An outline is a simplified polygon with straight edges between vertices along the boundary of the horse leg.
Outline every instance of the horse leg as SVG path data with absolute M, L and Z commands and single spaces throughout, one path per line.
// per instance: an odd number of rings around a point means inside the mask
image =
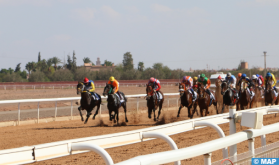
M 100 106 L 100 102 L 97 106 L 96 112 L 95 113 L 92 119 L 95 120 L 95 117 L 98 113 Z
M 125 102 L 122 106 L 124 109 L 125 117 L 125 121 L 128 122 L 128 121 L 126 113 L 126 104 Z
M 179 117 L 181 108 L 182 108 L 182 105 L 180 105 L 178 112 L 177 117 Z
M 209 114 L 208 108 L 207 106 L 205 113 L 206 111 L 205 116 L 207 116 L 207 114 Z
M 200 114 L 202 118 L 203 116 L 203 110 L 200 106 Z
M 89 118 L 92 113 L 91 114 L 92 109 L 91 111 L 87 111 L 87 116 L 86 114 L 87 117 L 84 123 L 85 124 L 86 124 Z
M 158 121 L 156 119 L 155 109 L 156 111 L 155 107 L 153 110 L 154 116 L 154 121 Z
M 114 123 L 116 123 L 116 119 L 115 118 L 117 113 L 115 112 L 114 111 L 113 120 L 114 118 Z
M 225 104 L 223 104 L 222 109 L 222 113 L 224 113 Z
M 81 110 L 81 107 L 78 108 L 81 118 L 81 121 L 85 121 L 84 120 Z
M 197 104 L 194 104 L 193 107 L 194 109 L 192 114 L 190 118 L 191 119 L 192 119 L 195 113 L 196 111 L 198 116 L 199 115 L 197 110 L 196 107 L 197 109 Z
M 157 120 L 159 120 L 159 117 L 161 113 L 162 105 L 162 101 L 159 105 L 159 108 Z M 154 111 L 154 113 L 155 113 L 155 112 Z
M 117 126 L 119 123 L 119 112 L 118 110 L 116 114 L 117 116 L 116 115 L 117 122 Z M 125 114 L 126 116 L 126 113 Z
M 151 117 L 152 109 L 148 107 L 148 118 L 151 119 Z

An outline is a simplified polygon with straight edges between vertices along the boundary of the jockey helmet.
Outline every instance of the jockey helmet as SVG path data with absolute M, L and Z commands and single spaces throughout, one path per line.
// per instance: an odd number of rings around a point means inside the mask
M 229 71 L 227 74 L 227 77 L 231 77 L 231 73 Z
M 205 78 L 205 74 L 201 74 L 200 77 L 201 78 Z
M 199 78 L 200 78 L 200 75 L 196 76 Z
M 260 75 L 258 74 L 255 75 L 258 77 L 260 77 Z
M 242 75 L 242 73 L 238 73 L 238 74 L 239 79 Z
M 241 78 L 242 76 L 242 78 L 246 78 L 246 74 L 242 74 Z
M 222 79 L 220 75 L 219 74 L 218 79 Z
M 196 81 L 198 80 L 198 77 L 194 77 L 193 80 Z
M 109 81 L 114 81 L 115 79 L 112 75 L 109 79 Z
M 272 77 L 271 73 L 269 72 L 267 72 L 266 77 Z
M 154 77 L 151 77 L 149 81 L 152 83 L 156 80 L 155 79 Z
M 253 80 L 259 78 L 255 75 L 252 75 L 252 78 Z
M 197 88 L 198 88 L 198 85 L 195 85 L 192 87 Z
M 84 83 L 88 83 L 89 81 L 89 80 L 86 76 L 84 79 Z

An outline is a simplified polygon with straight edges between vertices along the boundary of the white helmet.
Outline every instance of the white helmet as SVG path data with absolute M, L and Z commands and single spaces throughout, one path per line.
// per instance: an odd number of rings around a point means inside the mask
M 257 79 L 257 76 L 256 75 L 252 75 L 252 79 Z
M 198 75 L 198 78 L 200 78 L 200 75 Z
M 227 74 L 227 77 L 231 77 L 231 73 L 229 71 Z

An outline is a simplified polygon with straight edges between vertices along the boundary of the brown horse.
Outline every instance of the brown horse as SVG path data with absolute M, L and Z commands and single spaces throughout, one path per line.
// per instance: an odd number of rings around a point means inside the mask
M 205 115 L 206 117 L 208 113 L 209 114 L 208 108 L 211 106 L 210 103 L 210 96 L 207 92 L 206 94 L 206 90 L 204 89 L 204 85 L 200 83 L 198 83 L 198 99 L 197 99 L 200 110 L 201 117 L 203 117 L 203 109 L 207 110 L 205 111 Z M 216 108 L 217 113 L 216 111 L 217 114 L 218 112 L 217 109 L 217 102 L 215 99 L 214 103 L 212 99 L 212 103 Z M 212 91 L 211 91 L 214 96 L 216 94 Z
M 87 117 L 84 123 L 85 124 L 86 124 L 89 118 L 92 113 L 91 113 L 95 106 L 97 106 L 97 109 L 93 117 L 94 120 L 95 118 L 95 117 L 98 113 L 98 111 L 100 107 L 102 100 L 101 101 L 101 96 L 96 93 L 98 95 L 99 99 L 99 100 L 96 99 L 94 100 L 90 93 L 88 91 L 84 90 L 85 87 L 83 83 L 81 82 L 79 82 L 77 86 L 77 93 L 78 95 L 81 91 L 81 96 L 80 105 L 81 105 L 78 109 L 80 113 L 81 119 L 83 122 L 84 120 L 81 111 L 85 109 L 87 112 Z
M 263 93 L 264 95 L 264 90 L 259 84 L 256 80 L 252 80 L 254 84 L 253 90 L 254 90 L 255 94 L 254 98 L 255 96 L 256 107 L 258 107 L 258 101 L 259 103 L 262 99 Z
M 224 109 L 222 108 L 223 106 L 223 97 L 221 93 L 221 87 L 222 81 L 219 79 L 218 78 L 215 82 L 216 90 L 215 88 L 215 93 L 217 101 L 218 107 L 221 107 L 222 109 L 221 113 L 223 113 Z M 217 114 L 219 114 L 219 112 L 217 109 Z
M 193 103 L 193 97 L 190 91 L 186 88 L 184 83 L 179 83 L 179 87 L 180 97 L 181 102 L 178 112 L 177 117 L 179 117 L 180 111 L 184 106 L 188 108 L 188 117 L 192 119 L 195 112 L 196 112 L 197 102 L 198 101 L 194 101 Z M 193 106 L 194 109 L 192 114 L 191 115 L 191 111 L 190 111 Z
M 265 92 L 264 96 L 265 100 L 265 105 L 267 106 L 269 104 L 273 105 L 275 102 L 275 105 L 278 105 L 279 99 L 279 97 L 276 98 L 273 90 L 274 90 L 272 87 L 273 82 L 272 80 L 268 80 L 267 83 Z
M 244 110 L 244 107 L 247 106 L 246 110 L 247 109 L 252 108 L 253 106 L 253 104 L 255 100 L 255 95 L 252 99 L 251 101 L 251 97 L 250 94 L 247 89 L 248 87 L 247 88 L 247 83 L 245 81 L 244 79 L 241 83 L 240 88 L 240 95 L 238 103 L 238 106 L 241 107 L 237 109 Z M 252 86 L 254 86 L 253 84 Z
M 147 96 L 146 97 L 147 101 L 148 113 L 148 117 L 151 118 L 151 114 L 153 110 L 154 116 L 154 121 L 157 121 L 158 120 L 161 113 L 161 111 L 163 104 L 164 100 L 164 96 L 162 92 L 161 91 L 157 91 L 161 93 L 162 97 L 162 98 L 160 101 L 157 97 L 157 95 L 155 91 L 154 93 L 152 86 L 147 84 L 146 87 Z M 155 110 L 159 107 L 158 116 L 156 120 L 156 117 Z

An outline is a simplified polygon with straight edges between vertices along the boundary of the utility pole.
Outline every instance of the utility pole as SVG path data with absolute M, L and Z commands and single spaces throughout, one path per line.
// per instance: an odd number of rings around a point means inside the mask
M 263 53 L 264 53 L 263 57 L 264 55 L 264 76 L 265 76 L 267 72 L 266 67 L 266 55 L 267 57 L 266 53 L 268 52 L 264 51 Z

